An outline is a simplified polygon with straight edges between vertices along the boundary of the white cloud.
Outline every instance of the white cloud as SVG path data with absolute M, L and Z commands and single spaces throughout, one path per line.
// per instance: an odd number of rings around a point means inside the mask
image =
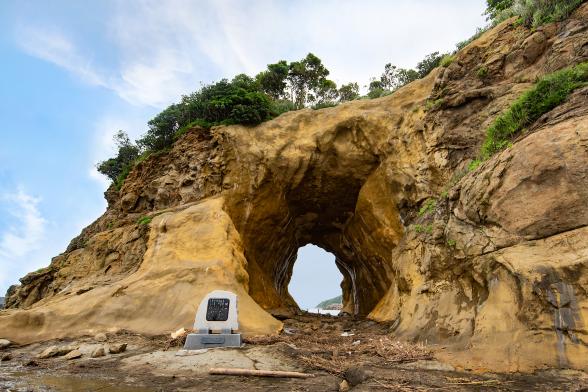
M 10 222 L 0 234 L 0 296 L 16 276 L 18 276 L 31 267 L 38 267 L 40 262 L 46 264 L 47 257 L 38 258 L 38 251 L 42 250 L 48 222 L 43 217 L 37 207 L 41 200 L 26 193 L 20 186 L 14 193 L 7 193 L 0 196 L 0 202 L 11 218 Z
M 57 31 L 30 27 L 22 27 L 18 29 L 19 43 L 22 48 L 29 54 L 59 66 L 74 74 L 89 84 L 104 87 L 108 86 L 103 77 L 99 75 L 91 61 L 86 56 L 82 56 L 68 37 Z
M 139 0 L 132 2 L 114 2 L 106 25 L 109 54 L 114 57 L 113 64 L 95 64 L 92 54 L 79 48 L 92 48 L 92 41 L 74 45 L 73 32 L 68 34 L 37 26 L 25 28 L 19 39 L 21 46 L 29 53 L 66 69 L 88 83 L 110 89 L 131 104 L 163 107 L 178 99 L 180 95 L 195 90 L 201 81 L 206 82 L 243 72 L 253 74 L 263 69 L 266 64 L 281 59 L 294 60 L 302 57 L 310 50 L 322 58 L 337 82 L 357 81 L 364 85 L 371 76 L 377 76 L 388 61 L 404 67 L 413 66 L 428 53 L 436 50 L 447 51 L 453 49 L 455 43 L 471 35 L 476 27 L 484 24 L 482 12 L 486 3 L 482 0 L 417 0 L 373 0 L 355 1 L 333 0 L 305 0 L 297 2 L 261 0 L 251 1 L 231 1 L 225 0 L 205 1 L 171 0 L 167 1 Z
M 45 227 L 47 222 L 42 216 L 38 209 L 40 199 L 27 194 L 23 189 L 19 187 L 16 193 L 11 193 L 3 195 L 2 200 L 11 207 L 7 211 L 15 219 L 15 224 L 9 226 L 4 232 L 0 233 L 0 257 L 4 260 L 9 260 L 19 258 L 34 250 L 38 249 L 45 234 Z

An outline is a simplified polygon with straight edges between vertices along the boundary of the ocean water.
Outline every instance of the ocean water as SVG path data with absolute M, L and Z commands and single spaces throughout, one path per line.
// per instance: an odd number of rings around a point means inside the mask
M 320 314 L 328 314 L 333 316 L 337 316 L 340 312 L 340 310 L 328 310 L 316 308 L 312 308 L 307 310 L 307 312 L 311 313 Z

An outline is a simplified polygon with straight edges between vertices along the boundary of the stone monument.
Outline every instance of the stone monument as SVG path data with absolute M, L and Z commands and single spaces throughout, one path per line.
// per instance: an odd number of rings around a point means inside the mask
M 188 334 L 185 342 L 184 349 L 189 350 L 217 347 L 241 347 L 241 334 L 235 333 L 238 329 L 237 295 L 231 292 L 219 290 L 215 290 L 206 295 L 202 300 L 197 311 L 194 325 L 194 329 L 197 333 Z

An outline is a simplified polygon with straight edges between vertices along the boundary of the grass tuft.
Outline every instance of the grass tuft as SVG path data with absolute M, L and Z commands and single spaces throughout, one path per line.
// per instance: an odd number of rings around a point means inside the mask
M 578 88 L 585 86 L 588 82 L 588 62 L 561 70 L 546 76 L 539 80 L 532 89 L 524 93 L 520 98 L 515 101 L 507 111 L 500 115 L 488 129 L 485 141 L 481 151 L 481 159 L 487 159 L 497 152 L 509 146 L 513 139 L 521 133 L 528 126 L 534 122 L 541 116 L 564 102 L 571 93 Z
M 454 55 L 446 54 L 441 59 L 439 63 L 439 66 L 446 68 L 447 67 L 453 63 L 455 59 L 455 57 Z
M 436 207 L 437 203 L 437 199 L 431 198 L 426 201 L 422 206 L 419 211 L 418 214 L 419 218 L 421 216 L 428 215 L 434 211 Z
M 140 225 L 145 225 L 149 224 L 152 220 L 152 217 L 144 216 L 139 219 L 138 218 L 137 224 Z

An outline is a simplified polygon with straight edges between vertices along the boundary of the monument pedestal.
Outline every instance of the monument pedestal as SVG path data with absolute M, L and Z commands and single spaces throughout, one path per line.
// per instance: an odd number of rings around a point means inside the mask
M 188 333 L 184 347 L 185 350 L 193 350 L 217 347 L 241 347 L 241 334 L 233 332 L 238 330 L 237 296 L 233 293 L 227 291 L 215 290 L 207 295 L 203 298 L 197 311 L 194 326 L 194 330 L 198 332 L 189 334 Z
M 241 347 L 241 334 L 226 333 L 216 334 L 209 334 L 193 333 L 187 335 L 184 347 L 184 349 L 189 350 L 203 349 L 217 347 Z

